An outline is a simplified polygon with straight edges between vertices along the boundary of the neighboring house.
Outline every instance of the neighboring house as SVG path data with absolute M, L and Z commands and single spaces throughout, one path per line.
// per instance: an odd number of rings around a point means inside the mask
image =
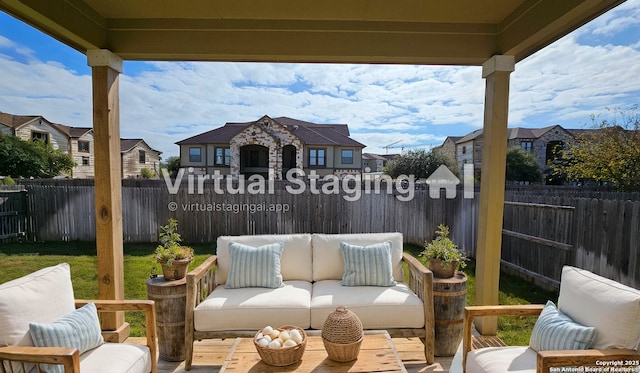
M 160 163 L 162 153 L 152 148 L 142 139 L 120 139 L 121 151 L 121 166 L 122 178 L 137 178 L 141 177 L 142 169 L 145 168 L 155 172 L 156 175 L 159 175 Z
M 385 165 L 387 161 L 387 159 L 377 154 L 367 153 L 363 153 L 362 160 L 363 172 L 382 172 Z
M 436 147 L 433 149 L 439 148 L 442 152 L 444 154 L 450 159 L 455 161 L 457 159 L 456 156 L 456 142 L 460 140 L 463 136 L 448 136 L 444 141 L 442 145 L 438 147 Z
M 567 144 L 573 143 L 576 140 L 571 130 L 567 130 L 558 125 L 555 125 L 542 128 L 508 128 L 507 147 L 518 146 L 534 155 L 539 166 L 545 175 L 550 173 L 548 163 L 556 157 L 558 153 Z M 455 159 L 458 165 L 460 173 L 462 174 L 464 165 L 470 163 L 474 165 L 474 175 L 479 176 L 480 174 L 482 160 L 483 130 L 479 129 L 457 139 L 454 137 L 448 137 L 441 147 L 450 151 L 453 142 L 455 145 Z
M 95 177 L 94 160 L 94 144 L 93 129 L 85 127 L 72 127 L 51 122 L 42 116 L 21 116 L 0 112 L 0 133 L 19 137 L 24 140 L 41 140 L 51 145 L 56 149 L 60 149 L 71 155 L 76 164 L 69 178 L 91 178 Z M 151 148 L 141 139 L 121 141 L 123 177 L 138 177 L 142 168 L 148 168 L 157 172 L 161 153 Z M 144 151 L 144 162 L 142 157 Z
M 350 138 L 347 124 L 318 124 L 285 117 L 272 118 L 264 116 L 256 121 L 243 123 L 227 123 L 223 126 L 212 130 L 177 142 L 180 147 L 180 167 L 193 167 L 195 174 L 212 174 L 218 170 L 220 174 L 233 176 L 258 174 L 267 177 L 271 169 L 275 180 L 284 179 L 288 170 L 295 168 L 303 169 L 308 174 L 312 169 L 321 177 L 329 175 L 343 176 L 349 174 L 360 175 L 362 167 L 362 149 L 366 146 Z

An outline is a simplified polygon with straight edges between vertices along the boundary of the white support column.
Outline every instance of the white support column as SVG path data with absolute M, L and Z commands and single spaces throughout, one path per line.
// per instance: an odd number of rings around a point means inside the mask
M 108 50 L 92 50 L 87 52 L 88 65 L 92 67 L 93 119 L 95 160 L 94 165 L 95 181 L 96 237 L 98 269 L 98 290 L 100 299 L 119 300 L 124 299 L 123 244 L 121 170 L 119 105 L 119 75 L 122 71 L 122 59 Z M 105 338 L 110 341 L 121 341 L 128 337 L 130 327 L 124 321 L 124 312 L 101 314 L 102 330 L 111 331 Z
M 498 305 L 503 215 L 507 141 L 508 111 L 510 74 L 515 68 L 515 60 L 513 56 L 498 55 L 491 58 L 483 64 L 482 75 L 486 80 L 483 138 L 479 211 L 479 220 L 476 254 L 476 299 L 478 305 Z M 476 326 L 482 335 L 495 335 L 497 330 L 497 317 L 477 319 Z

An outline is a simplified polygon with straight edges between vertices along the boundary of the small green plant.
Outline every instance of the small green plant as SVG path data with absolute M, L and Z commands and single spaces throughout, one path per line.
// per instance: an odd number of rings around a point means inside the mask
M 156 172 L 150 169 L 146 168 L 142 168 L 141 171 L 141 177 L 144 179 L 151 179 L 156 177 Z
M 170 218 L 167 225 L 160 226 L 159 240 L 160 244 L 156 247 L 155 254 L 155 259 L 160 262 L 166 261 L 166 266 L 171 266 L 174 260 L 187 259 L 192 259 L 194 255 L 194 250 L 190 247 L 181 245 L 182 240 L 181 236 L 177 231 L 178 222 L 176 219 Z
M 0 177 L 0 185 L 4 185 L 11 186 L 15 185 L 17 183 L 9 176 L 5 177 Z
M 459 269 L 466 268 L 466 262 L 468 259 L 462 251 L 458 250 L 457 246 L 449 237 L 449 227 L 442 224 L 440 224 L 436 230 L 436 238 L 430 242 L 425 242 L 425 249 L 418 255 L 424 258 L 427 262 L 432 259 L 440 259 L 444 268 L 448 268 L 452 264 L 457 263 Z

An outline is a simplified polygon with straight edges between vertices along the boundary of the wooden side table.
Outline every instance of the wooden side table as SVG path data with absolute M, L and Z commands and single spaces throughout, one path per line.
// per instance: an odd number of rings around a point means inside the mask
M 150 278 L 147 282 L 148 299 L 153 300 L 156 306 L 156 325 L 158 340 L 160 358 L 167 361 L 181 361 L 185 360 L 185 317 L 186 295 L 186 279 L 167 281 L 161 276 L 154 278 Z

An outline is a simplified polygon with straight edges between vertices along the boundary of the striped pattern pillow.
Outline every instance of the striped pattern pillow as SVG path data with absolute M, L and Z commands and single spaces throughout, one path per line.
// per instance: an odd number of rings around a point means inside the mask
M 283 279 L 281 273 L 281 259 L 284 243 L 280 242 L 261 246 L 257 248 L 233 242 L 229 243 L 229 252 L 230 260 L 228 278 L 225 287 L 229 289 L 251 287 L 278 288 L 283 286 Z
M 73 347 L 78 349 L 81 354 L 89 350 L 97 347 L 104 343 L 95 303 L 88 303 L 88 304 L 64 316 L 49 324 L 39 323 L 29 323 L 29 331 L 35 347 Z M 62 373 L 64 369 L 62 365 L 43 365 L 43 370 L 46 372 Z
M 575 322 L 568 316 L 559 311 L 553 302 L 548 301 L 536 322 L 530 340 L 530 347 L 536 351 L 559 350 L 581 350 L 590 348 L 596 337 L 596 328 L 584 326 Z
M 344 262 L 344 271 L 341 283 L 344 286 L 395 286 L 396 282 L 393 278 L 391 255 L 391 240 L 383 243 L 375 244 L 363 247 L 349 244 L 344 242 L 340 242 L 340 247 Z

